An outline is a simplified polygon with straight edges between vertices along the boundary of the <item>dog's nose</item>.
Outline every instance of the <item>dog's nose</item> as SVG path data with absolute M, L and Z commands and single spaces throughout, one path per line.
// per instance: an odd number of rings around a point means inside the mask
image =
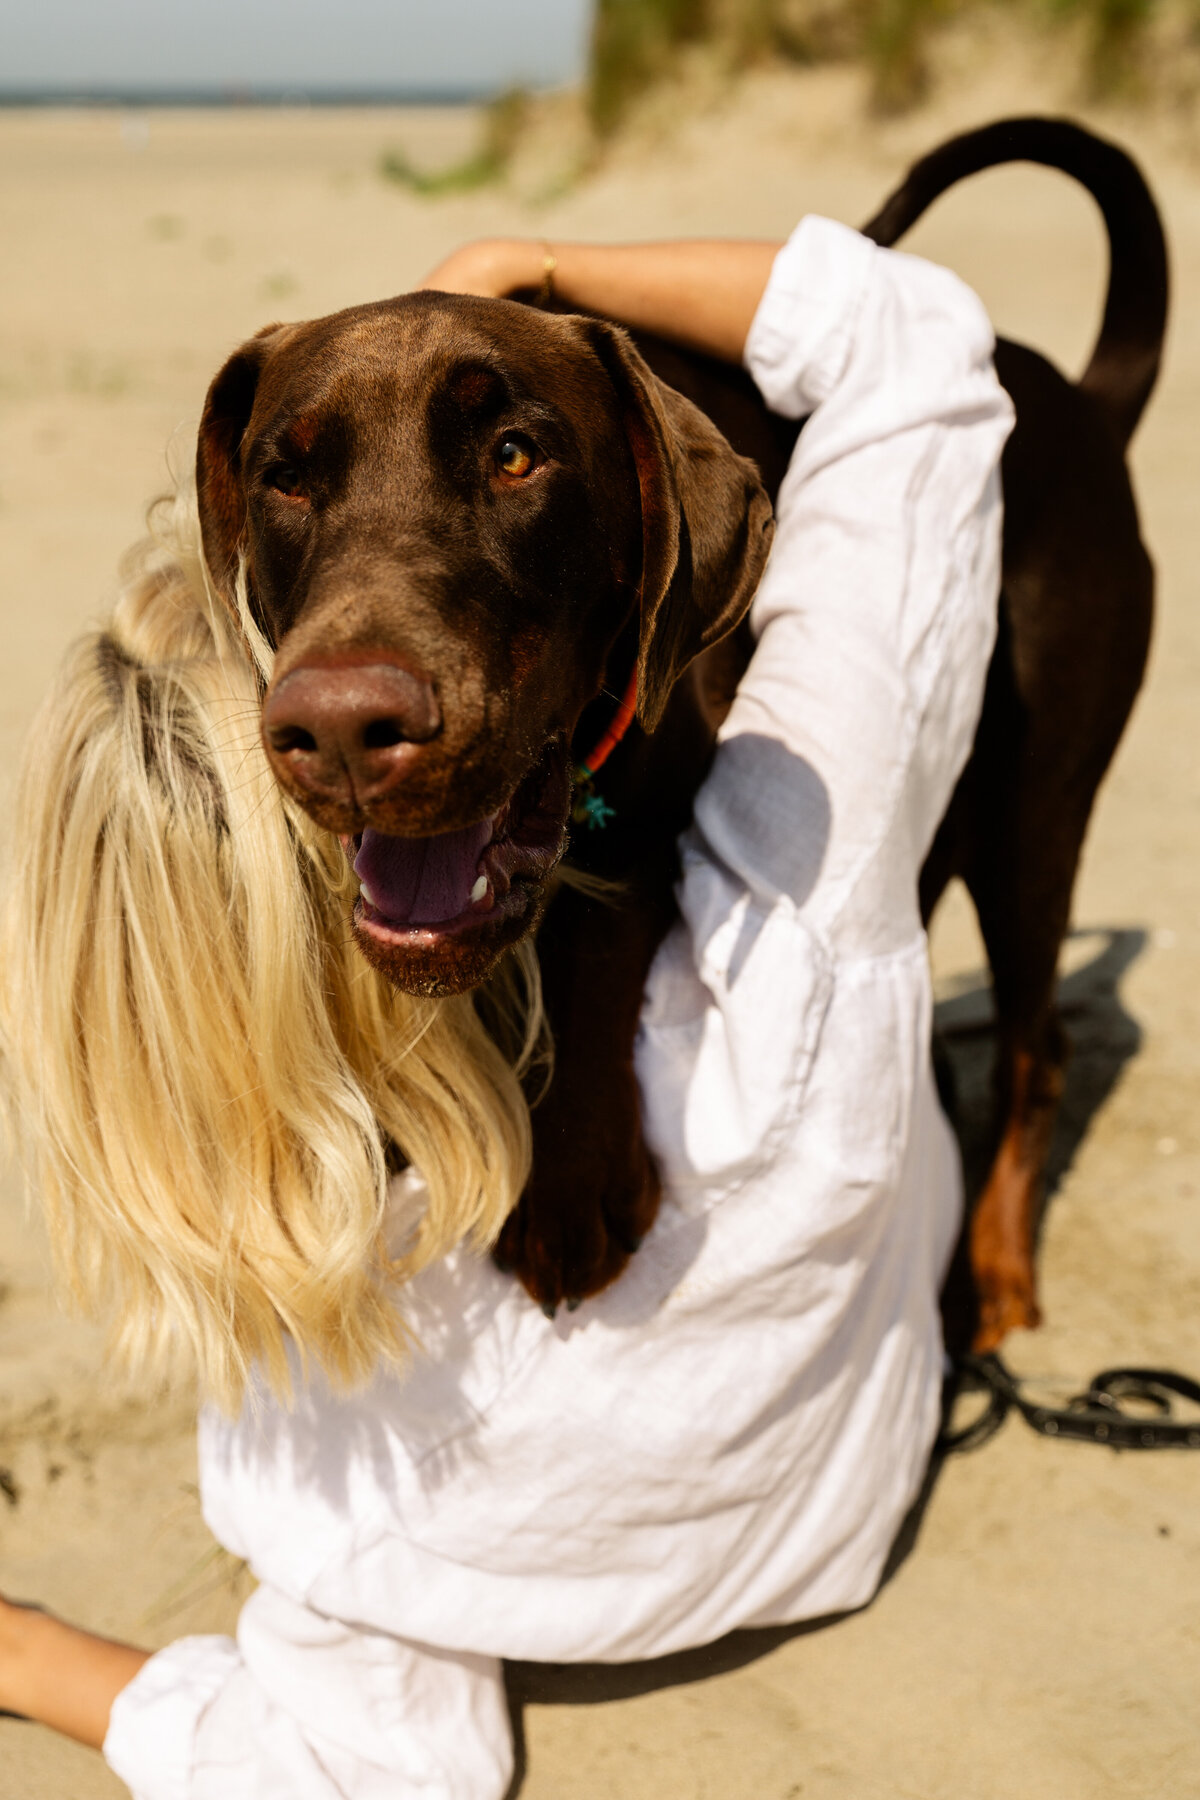
M 357 809 L 388 792 L 403 776 L 413 757 L 413 748 L 433 739 L 441 729 L 441 711 L 431 682 L 390 662 L 336 667 L 300 667 L 288 673 L 267 695 L 263 711 L 263 735 L 269 758 L 285 785 L 317 800 Z

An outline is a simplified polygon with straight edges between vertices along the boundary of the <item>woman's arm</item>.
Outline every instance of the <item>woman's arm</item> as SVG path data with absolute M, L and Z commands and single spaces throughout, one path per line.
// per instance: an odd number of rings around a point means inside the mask
M 41 1723 L 98 1750 L 106 1736 L 113 1700 L 147 1662 L 149 1653 L 84 1632 L 40 1611 L 0 1600 L 0 1708 Z
M 430 1649 L 377 1630 L 355 1630 L 260 1586 L 243 1610 L 238 1639 L 195 1635 L 155 1655 L 82 1631 L 32 1607 L 0 1600 L 0 1714 L 20 1714 L 100 1751 L 131 1791 L 147 1800 L 254 1800 L 287 1792 L 291 1800 L 336 1800 L 336 1796 L 425 1793 L 435 1772 L 437 1789 L 470 1800 L 500 1800 L 512 1781 L 512 1742 L 501 1667 L 495 1658 Z
M 565 302 L 731 361 L 741 361 L 746 338 L 780 244 L 745 240 L 700 240 L 628 245 L 567 244 L 517 239 L 486 239 L 462 247 L 435 268 L 421 285 L 446 291 L 496 297 L 524 288 L 540 288 L 549 268 L 555 294 Z

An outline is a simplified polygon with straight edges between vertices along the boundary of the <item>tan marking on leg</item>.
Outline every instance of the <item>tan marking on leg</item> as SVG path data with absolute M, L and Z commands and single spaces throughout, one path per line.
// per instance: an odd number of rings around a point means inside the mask
M 1011 1329 L 1036 1327 L 1041 1322 L 1034 1263 L 1034 1243 L 1042 1185 L 1053 1126 L 1063 1085 L 1063 1071 L 1025 1051 L 1014 1051 L 1011 1060 L 1011 1099 L 1004 1133 L 970 1227 L 970 1260 L 979 1300 L 979 1321 L 972 1347 L 979 1354 L 996 1349 Z

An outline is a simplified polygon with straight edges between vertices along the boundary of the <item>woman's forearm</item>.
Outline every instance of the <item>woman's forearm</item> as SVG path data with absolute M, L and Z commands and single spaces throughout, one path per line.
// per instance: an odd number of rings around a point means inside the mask
M 567 303 L 732 361 L 741 361 L 746 338 L 780 244 L 748 240 L 694 240 L 632 245 L 598 245 L 495 238 L 463 247 L 432 272 L 423 285 L 451 291 L 495 296 L 543 285 L 548 256 L 553 259 L 551 278 L 556 295 Z
M 103 1744 L 114 1699 L 148 1660 L 149 1653 L 84 1632 L 40 1611 L 0 1601 L 0 1709 L 23 1715 L 98 1750 Z

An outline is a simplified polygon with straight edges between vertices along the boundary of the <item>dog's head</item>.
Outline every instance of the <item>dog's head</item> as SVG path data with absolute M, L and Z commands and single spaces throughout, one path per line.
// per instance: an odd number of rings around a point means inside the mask
M 771 511 L 753 465 L 738 456 L 699 410 L 655 378 L 623 332 L 595 319 L 543 314 L 515 303 L 420 292 L 308 323 L 266 329 L 232 356 L 210 387 L 198 441 L 198 494 L 206 560 L 218 592 L 236 613 L 243 565 L 249 614 L 276 652 L 263 707 L 263 742 L 280 784 L 319 824 L 341 835 L 364 885 L 353 922 L 361 951 L 399 986 L 412 992 L 455 993 L 480 982 L 502 952 L 537 922 L 549 877 L 565 846 L 572 791 L 571 741 L 582 711 L 602 690 L 612 649 L 636 616 L 638 719 L 652 731 L 683 668 L 735 625 L 749 604 L 770 543 Z

